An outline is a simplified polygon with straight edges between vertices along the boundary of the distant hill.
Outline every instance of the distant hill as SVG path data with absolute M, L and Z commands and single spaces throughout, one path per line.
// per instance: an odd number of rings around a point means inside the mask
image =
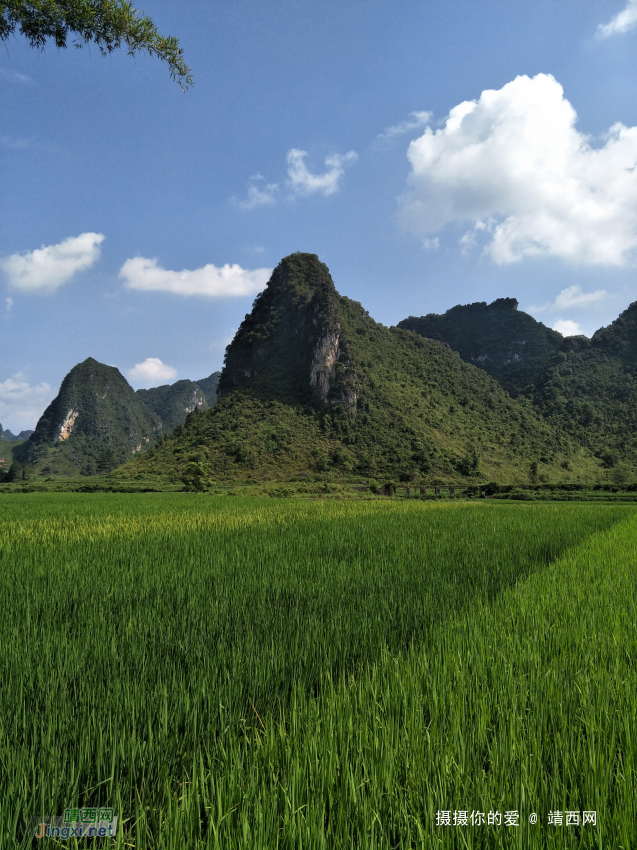
M 164 385 L 154 388 L 137 390 L 136 394 L 143 403 L 158 416 L 162 424 L 162 432 L 170 432 L 179 424 L 184 422 L 187 414 L 198 407 L 207 407 L 206 398 L 197 384 L 189 380 L 181 380 L 172 385 Z
M 14 435 L 10 430 L 3 430 L 1 423 L 0 425 L 0 440 L 8 442 L 12 442 L 25 441 L 33 434 L 33 430 L 25 430 L 21 431 L 18 435 Z
M 216 400 L 216 387 L 220 373 L 216 372 L 209 377 L 198 382 L 187 380 L 181 380 L 171 385 L 164 385 L 149 389 L 141 389 L 136 391 L 137 396 L 159 417 L 162 423 L 163 432 L 168 433 L 185 421 L 186 416 L 196 408 L 205 409 L 214 404 Z
M 91 357 L 73 368 L 64 379 L 57 396 L 44 412 L 28 441 L 20 447 L 20 460 L 46 474 L 93 474 L 97 471 L 101 454 L 108 452 L 108 466 L 115 466 L 124 462 L 158 439 L 162 432 L 162 422 L 138 397 L 118 369 L 99 363 Z
M 206 401 L 208 407 L 212 407 L 215 403 L 217 399 L 217 390 L 221 373 L 220 371 L 214 371 L 209 377 L 202 379 L 196 381 L 197 386 L 203 391 Z
M 400 328 L 387 328 L 375 322 L 360 304 L 338 294 L 327 267 L 313 254 L 297 253 L 282 259 L 228 348 L 218 387 L 218 401 L 212 409 L 190 413 L 184 426 L 120 471 L 123 475 L 138 472 L 177 475 L 196 469 L 211 478 L 284 478 L 303 473 L 334 475 L 358 474 L 414 480 L 421 476 L 463 481 L 485 477 L 501 480 L 528 480 L 530 464 L 537 464 L 537 474 L 554 478 L 569 478 L 565 466 L 576 464 L 581 474 L 592 474 L 599 465 L 540 417 L 526 399 L 515 401 L 483 370 L 466 363 L 446 345 Z
M 623 458 L 633 464 L 637 463 L 637 302 L 633 302 L 612 324 L 597 331 L 590 340 L 585 337 L 571 337 L 564 340 L 537 381 L 533 394 L 534 404 L 547 420 L 593 450 L 609 468 L 615 467 Z
M 464 361 L 480 367 L 493 377 L 514 397 L 535 383 L 563 341 L 563 336 L 518 309 L 518 301 L 514 298 L 500 298 L 488 305 L 484 302 L 455 306 L 442 315 L 430 314 L 417 318 L 412 316 L 400 322 L 398 326 L 425 337 L 442 341 L 458 352 Z
M 184 422 L 188 413 L 197 408 L 205 409 L 215 403 L 219 371 L 198 383 L 183 379 L 173 384 L 135 392 L 117 369 L 89 358 L 73 368 L 64 379 L 57 396 L 38 421 L 35 431 L 27 432 L 28 442 L 16 447 L 13 454 L 34 471 L 46 475 L 89 475 L 109 470 L 127 461 Z M 200 384 L 206 387 L 206 394 Z

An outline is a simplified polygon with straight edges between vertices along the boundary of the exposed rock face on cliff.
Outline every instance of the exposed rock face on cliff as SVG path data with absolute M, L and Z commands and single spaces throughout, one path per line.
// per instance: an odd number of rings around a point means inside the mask
M 79 413 L 79 411 L 70 409 L 60 426 L 57 441 L 60 442 L 68 439 L 72 432 Z
M 352 342 L 342 325 L 342 311 L 347 300 L 338 295 L 327 267 L 313 254 L 297 253 L 283 259 L 274 271 L 266 289 L 255 299 L 252 312 L 246 316 L 226 353 L 225 366 L 220 379 L 218 393 L 220 398 L 235 390 L 243 389 L 261 398 L 269 398 L 289 404 L 311 403 L 325 407 L 341 406 L 348 411 L 356 410 L 357 390 L 357 376 L 352 354 Z

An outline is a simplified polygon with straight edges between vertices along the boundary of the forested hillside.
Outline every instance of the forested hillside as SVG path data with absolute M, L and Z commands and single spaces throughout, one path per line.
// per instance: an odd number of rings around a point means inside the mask
M 282 260 L 228 348 L 219 386 L 219 400 L 212 410 L 190 413 L 185 425 L 122 471 L 180 475 L 189 467 L 194 475 L 217 478 L 251 476 L 259 478 L 309 474 L 357 474 L 413 480 L 421 476 L 466 480 L 485 475 L 500 480 L 528 479 L 529 474 L 568 478 L 570 469 L 593 476 L 599 463 L 575 446 L 568 437 L 545 422 L 526 399 L 515 400 L 483 370 L 467 364 L 446 345 L 400 328 L 387 328 L 373 320 L 360 304 L 338 294 L 326 266 L 313 254 L 294 254 Z
M 572 436 L 581 444 L 590 448 L 603 462 L 606 467 L 616 469 L 615 475 L 620 478 L 632 475 L 637 462 L 637 302 L 635 302 L 610 325 L 597 331 L 590 340 L 585 337 L 573 337 L 565 339 L 538 380 L 532 396 L 535 406 L 551 424 Z
M 484 302 L 455 306 L 442 315 L 430 314 L 417 318 L 412 316 L 400 322 L 399 326 L 423 336 L 445 342 L 466 361 L 482 368 L 495 379 L 514 397 L 535 384 L 553 354 L 564 340 L 561 334 L 545 326 L 526 313 L 518 310 L 518 301 L 514 298 L 500 298 L 488 305 Z

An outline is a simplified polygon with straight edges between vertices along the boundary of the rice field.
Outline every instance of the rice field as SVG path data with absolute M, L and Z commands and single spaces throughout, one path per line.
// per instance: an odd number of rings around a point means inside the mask
M 634 848 L 637 844 L 637 507 L 617 504 L 432 503 L 416 501 L 306 501 L 167 494 L 38 494 L 3 495 L 0 500 L 0 849 L 38 846 L 144 848 L 308 848 Z M 117 839 L 36 839 L 27 824 L 74 808 L 111 807 L 120 818 Z

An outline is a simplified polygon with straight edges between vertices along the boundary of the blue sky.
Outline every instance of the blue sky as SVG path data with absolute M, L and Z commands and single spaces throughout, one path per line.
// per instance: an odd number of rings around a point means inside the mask
M 152 0 L 145 8 L 162 33 L 179 37 L 196 86 L 184 94 L 159 60 L 117 53 L 103 59 L 96 48 L 33 51 L 18 34 L 0 52 L 0 423 L 15 431 L 33 426 L 70 368 L 89 356 L 118 367 L 136 388 L 207 375 L 222 365 L 224 349 L 278 260 L 296 250 L 315 252 L 329 266 L 339 292 L 362 302 L 375 319 L 391 326 L 409 315 L 442 312 L 456 304 L 513 296 L 538 319 L 565 331 L 591 334 L 636 300 L 637 193 L 637 0 L 531 0 L 471 2 L 356 0 L 229 2 Z

